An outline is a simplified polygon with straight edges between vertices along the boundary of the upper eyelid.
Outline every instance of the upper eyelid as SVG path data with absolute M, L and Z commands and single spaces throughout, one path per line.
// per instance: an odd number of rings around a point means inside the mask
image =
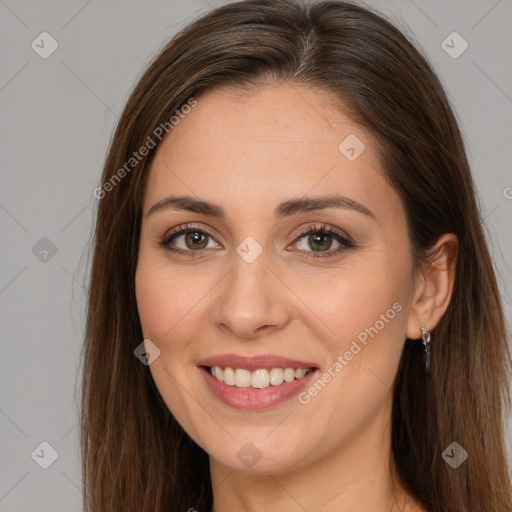
M 189 232 L 195 231 L 202 232 L 215 239 L 217 238 L 213 231 L 209 228 L 202 227 L 196 226 L 189 226 L 186 224 L 181 224 L 174 229 L 170 231 L 163 236 L 163 239 L 170 239 L 174 237 L 180 236 Z

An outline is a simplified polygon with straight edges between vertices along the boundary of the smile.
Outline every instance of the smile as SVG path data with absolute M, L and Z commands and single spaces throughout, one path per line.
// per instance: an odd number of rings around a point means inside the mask
M 309 361 L 300 361 L 280 356 L 265 354 L 246 356 L 231 354 L 224 354 L 211 357 L 200 361 L 196 365 L 213 397 L 231 408 L 255 410 L 270 408 L 291 399 L 302 391 L 320 370 L 316 363 Z
M 206 367 L 217 381 L 222 382 L 230 386 L 234 386 L 238 388 L 247 388 L 249 387 L 259 389 L 280 385 L 284 382 L 291 382 L 297 379 L 301 379 L 314 369 L 313 368 L 307 369 L 294 369 L 290 367 L 284 368 L 276 367 L 268 369 L 257 369 L 252 371 L 244 368 L 235 368 L 227 367 L 214 366 L 210 367 Z

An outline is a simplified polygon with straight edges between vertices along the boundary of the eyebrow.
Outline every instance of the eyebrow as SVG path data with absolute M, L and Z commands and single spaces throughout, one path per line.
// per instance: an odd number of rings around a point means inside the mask
M 274 211 L 274 217 L 278 219 L 307 211 L 334 208 L 338 208 L 356 211 L 376 220 L 374 213 L 361 203 L 346 197 L 339 195 L 320 196 L 319 197 L 290 199 L 279 204 Z M 226 218 L 225 210 L 219 205 L 211 202 L 197 199 L 191 196 L 176 195 L 172 195 L 162 199 L 155 204 L 147 211 L 147 217 L 156 212 L 170 209 L 177 210 L 183 210 L 202 214 L 222 219 Z

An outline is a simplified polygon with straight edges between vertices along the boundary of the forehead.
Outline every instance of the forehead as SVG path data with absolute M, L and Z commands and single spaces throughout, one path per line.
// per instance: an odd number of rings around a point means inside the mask
M 355 131 L 362 134 L 363 130 L 355 125 L 346 114 L 334 107 L 333 98 L 323 92 L 297 85 L 283 84 L 249 89 L 233 88 L 223 88 L 210 90 L 199 97 L 197 106 L 190 114 L 180 121 L 179 125 L 168 138 L 169 145 L 176 146 L 174 153 L 178 158 L 183 158 L 179 151 L 184 152 L 193 146 L 198 157 L 207 152 L 211 157 L 213 149 L 225 159 L 225 152 L 229 151 L 231 159 L 246 160 L 249 166 L 249 156 L 254 160 L 271 156 L 275 159 L 267 163 L 270 168 L 275 161 L 276 166 L 282 165 L 285 157 L 297 160 L 302 155 L 309 155 L 312 149 L 321 149 L 337 159 L 340 155 L 337 146 L 346 136 Z M 369 134 L 364 133 L 364 138 L 368 138 Z
M 378 165 L 377 148 L 371 134 L 356 124 L 341 110 L 335 107 L 333 99 L 328 94 L 301 86 L 288 84 L 247 90 L 229 88 L 213 89 L 197 97 L 197 106 L 184 116 L 159 145 L 151 167 L 146 194 L 145 209 L 169 193 L 195 195 L 223 204 L 226 210 L 273 209 L 274 205 L 291 197 L 313 196 L 336 192 L 366 203 L 371 210 L 381 200 L 391 203 L 390 189 Z M 348 140 L 348 150 L 355 149 L 357 158 L 352 158 L 354 152 L 346 153 Z

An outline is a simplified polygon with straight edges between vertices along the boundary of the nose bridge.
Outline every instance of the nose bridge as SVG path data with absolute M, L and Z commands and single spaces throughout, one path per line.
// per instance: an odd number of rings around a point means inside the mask
M 228 329 L 241 338 L 253 338 L 263 331 L 267 332 L 271 328 L 281 328 L 287 321 L 288 310 L 285 297 L 282 288 L 278 283 L 268 267 L 271 263 L 262 247 L 256 244 L 254 240 L 245 239 L 237 248 L 233 256 L 232 268 L 224 280 L 220 292 L 216 297 L 214 320 L 217 325 L 224 329 Z

